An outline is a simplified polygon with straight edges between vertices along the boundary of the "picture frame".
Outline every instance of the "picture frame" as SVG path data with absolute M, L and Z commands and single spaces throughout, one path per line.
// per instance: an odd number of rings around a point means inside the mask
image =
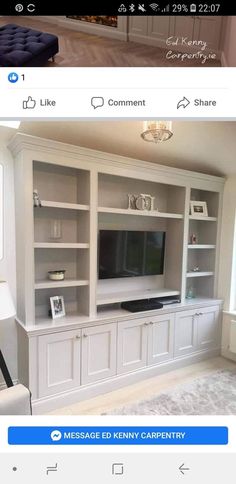
M 54 297 L 50 297 L 50 302 L 52 319 L 56 319 L 62 317 L 66 315 L 65 310 L 64 296 L 54 296 Z
M 195 217 L 199 216 L 200 217 L 207 217 L 208 215 L 208 211 L 207 202 L 205 201 L 197 201 L 193 200 L 195 201 L 190 201 L 190 215 L 194 215 Z

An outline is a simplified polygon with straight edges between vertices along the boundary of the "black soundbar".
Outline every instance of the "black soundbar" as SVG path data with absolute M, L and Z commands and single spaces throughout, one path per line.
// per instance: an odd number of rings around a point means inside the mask
M 154 299 L 147 299 L 131 301 L 122 302 L 121 305 L 122 308 L 127 310 L 131 312 L 139 312 L 160 309 L 163 307 L 163 304 L 159 302 L 156 298 L 152 298 Z

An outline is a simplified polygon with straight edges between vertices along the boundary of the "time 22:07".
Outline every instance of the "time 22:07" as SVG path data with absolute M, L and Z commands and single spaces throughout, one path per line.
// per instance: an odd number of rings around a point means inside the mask
M 217 13 L 219 10 L 221 5 L 219 4 L 199 4 L 198 8 L 198 12 L 201 13 Z

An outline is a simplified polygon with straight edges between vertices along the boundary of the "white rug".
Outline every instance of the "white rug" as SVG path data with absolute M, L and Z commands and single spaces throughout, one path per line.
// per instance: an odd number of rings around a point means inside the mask
M 209 375 L 202 377 L 188 383 L 176 386 L 173 390 L 160 393 L 145 400 L 140 400 L 133 404 L 117 408 L 102 415 L 225 415 L 236 414 L 236 371 L 226 370 L 219 370 Z

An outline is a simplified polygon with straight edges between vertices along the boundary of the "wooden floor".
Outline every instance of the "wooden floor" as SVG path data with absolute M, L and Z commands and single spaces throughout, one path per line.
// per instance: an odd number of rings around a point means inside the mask
M 205 67 L 220 67 L 220 61 L 207 61 L 204 65 L 200 62 L 196 60 L 182 62 L 178 60 L 166 60 L 166 50 L 159 48 L 132 42 L 123 41 L 82 33 L 58 26 L 54 24 L 33 19 L 34 18 L 16 17 L 0 17 L 0 26 L 10 23 L 14 23 L 19 25 L 54 34 L 59 37 L 59 44 L 60 50 L 55 59 L 55 63 L 48 61 L 47 66 L 56 67 L 56 66 L 65 67 Z
M 236 364 L 230 361 L 220 357 L 217 357 L 195 364 L 187 366 L 183 368 L 166 373 L 153 378 L 147 379 L 136 384 L 130 385 L 116 391 L 108 393 L 104 395 L 56 410 L 49 413 L 52 415 L 100 415 L 113 409 L 117 408 L 137 402 L 137 401 L 146 399 L 161 392 L 173 389 L 175 386 L 193 381 L 197 378 L 202 377 L 214 372 L 219 369 L 236 369 Z

